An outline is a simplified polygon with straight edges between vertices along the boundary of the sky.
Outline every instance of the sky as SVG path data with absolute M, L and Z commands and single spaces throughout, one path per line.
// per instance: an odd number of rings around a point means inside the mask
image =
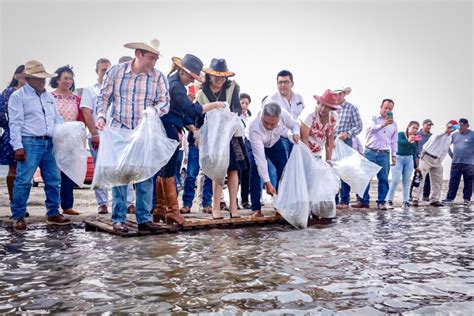
M 122 47 L 126 42 L 147 41 L 157 37 L 161 42 L 162 56 L 155 67 L 167 74 L 171 67 L 171 57 L 191 53 L 201 58 L 207 67 L 213 57 L 226 59 L 230 70 L 236 73 L 235 79 L 243 91 L 252 96 L 251 110 L 258 111 L 262 97 L 276 92 L 276 74 L 283 69 L 290 70 L 294 76 L 294 91 L 302 95 L 306 106 L 304 116 L 314 110 L 315 102 L 313 95 L 322 93 L 329 88 L 349 85 L 353 89 L 347 100 L 359 107 L 364 123 L 377 113 L 382 99 L 389 98 L 395 100 L 394 117 L 399 127 L 404 129 L 409 121 L 429 118 L 434 121 L 433 131 L 439 134 L 448 120 L 463 117 L 473 120 L 473 1 L 269 1 L 118 1 L 0 0 L 1 23 L 0 82 L 3 88 L 7 85 L 16 66 L 32 59 L 40 60 L 50 72 L 65 64 L 74 66 L 76 87 L 91 86 L 96 80 L 94 69 L 97 58 L 107 57 L 115 64 L 120 56 L 133 54 L 132 50 Z M 363 143 L 366 135 L 364 130 L 360 136 Z

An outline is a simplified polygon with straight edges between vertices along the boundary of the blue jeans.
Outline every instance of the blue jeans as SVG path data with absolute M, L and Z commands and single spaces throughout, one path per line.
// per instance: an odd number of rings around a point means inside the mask
M 153 182 L 153 176 L 145 181 L 135 184 L 136 196 L 136 219 L 138 224 L 140 224 L 151 221 L 151 215 L 150 211 L 152 208 Z M 127 195 L 128 185 L 118 186 L 112 187 L 112 218 L 113 222 L 119 222 L 126 223 L 127 205 Z
M 384 204 L 389 188 L 388 176 L 390 169 L 390 153 L 380 152 L 373 151 L 369 149 L 365 149 L 364 155 L 368 160 L 382 167 L 382 169 L 377 173 L 378 185 L 378 197 L 377 204 Z M 364 204 L 369 204 L 370 200 L 369 192 L 370 188 L 370 181 L 361 201 Z
M 107 205 L 108 203 L 108 193 L 106 189 L 104 188 L 96 188 L 98 189 L 94 189 L 96 200 L 98 205 Z M 91 139 L 89 139 L 89 146 L 93 160 L 94 165 L 96 165 L 97 156 L 99 152 L 92 147 Z
M 25 215 L 27 203 L 31 189 L 33 176 L 37 168 L 40 167 L 42 177 L 46 188 L 44 188 L 46 196 L 45 206 L 47 211 L 47 216 L 51 217 L 59 214 L 60 198 L 60 181 L 61 183 L 60 173 L 55 161 L 53 153 L 53 147 L 52 140 L 37 139 L 30 137 L 22 137 L 22 145 L 27 159 L 23 162 L 17 162 L 17 172 L 14 184 L 13 197 L 11 204 L 12 219 L 16 220 L 23 219 Z
M 261 210 L 261 205 L 260 201 L 262 192 L 261 181 L 257 168 L 252 150 L 251 149 L 248 153 L 250 165 L 250 192 L 252 211 Z M 282 175 L 283 171 L 288 159 L 287 160 L 286 152 L 284 148 L 281 138 L 274 146 L 269 148 L 265 148 L 265 152 L 266 158 L 272 162 L 276 169 L 277 175 L 277 186 Z M 274 187 L 278 190 L 278 186 Z
M 72 209 L 73 208 L 74 200 L 74 196 L 73 192 L 75 184 L 67 175 L 62 172 L 60 172 L 61 179 L 60 192 L 61 208 L 64 210 Z
M 454 200 L 457 194 L 457 193 L 462 175 L 464 182 L 463 199 L 470 201 L 472 196 L 472 189 L 474 178 L 474 165 L 470 164 L 456 163 L 452 163 L 451 167 L 450 176 L 449 187 L 447 195 L 447 200 Z
M 291 143 L 291 142 L 288 138 L 284 137 L 281 136 L 280 139 L 281 140 L 285 150 L 288 159 L 290 155 L 293 147 L 293 143 Z
M 278 183 L 277 178 L 277 172 L 275 167 L 270 160 L 267 160 L 268 174 L 269 172 L 270 181 L 273 186 L 276 187 Z M 262 184 L 263 186 L 263 183 Z
M 336 204 L 342 204 L 349 205 L 350 199 L 350 191 L 351 189 L 349 185 L 341 179 L 340 199 L 339 201 L 339 194 L 336 195 Z M 346 144 L 352 147 L 353 143 L 352 138 L 348 138 L 343 142 Z
M 183 206 L 191 207 L 195 196 L 195 192 L 196 180 L 200 170 L 199 163 L 199 150 L 194 144 L 190 144 L 189 147 L 188 155 L 187 172 L 184 185 L 183 200 Z M 212 205 L 212 196 L 213 192 L 212 187 L 212 180 L 205 175 L 204 181 L 202 199 L 202 206 L 204 207 Z
M 392 172 L 392 180 L 388 194 L 388 201 L 394 201 L 394 195 L 400 181 L 402 179 L 403 198 L 403 202 L 408 202 L 409 198 L 409 193 L 411 180 L 411 176 L 414 170 L 414 160 L 413 156 L 403 156 L 397 155 L 397 161 L 396 165 L 391 168 Z
M 181 179 L 181 168 L 183 160 L 184 153 L 183 150 L 178 150 L 177 160 L 177 164 L 175 176 L 175 182 L 177 187 L 181 187 L 182 186 Z

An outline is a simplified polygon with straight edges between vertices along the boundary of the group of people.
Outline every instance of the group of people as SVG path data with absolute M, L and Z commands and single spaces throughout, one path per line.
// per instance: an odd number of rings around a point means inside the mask
M 471 200 L 474 163 L 474 136 L 467 119 L 448 122 L 443 133 L 432 137 L 430 130 L 433 122 L 427 118 L 421 128 L 417 121 L 410 122 L 405 130 L 399 132 L 393 116 L 394 100 L 383 99 L 378 112 L 366 126 L 366 147 L 361 151 L 358 136 L 363 131 L 363 124 L 357 107 L 345 99 L 352 92 L 350 87 L 337 87 L 315 96 L 316 106 L 307 117 L 301 117 L 305 105 L 301 96 L 293 91 L 294 81 L 291 71 L 283 70 L 276 75 L 277 92 L 263 99 L 261 110 L 253 116 L 249 109 L 252 97 L 241 92 L 238 84 L 231 79 L 235 74 L 229 70 L 225 59 L 212 59 L 207 69 L 198 57 L 188 54 L 182 58 L 174 57 L 172 70 L 167 76 L 154 67 L 160 55 L 158 39 L 147 43 L 128 43 L 124 46 L 134 51 L 134 57 L 121 59 L 115 66 L 107 58 L 100 58 L 96 64 L 97 83 L 83 90 L 82 98 L 74 94 L 74 72 L 70 66 L 59 67 L 54 73 L 48 73 L 40 62 L 32 60 L 18 67 L 8 88 L 2 93 L 0 101 L 2 135 L 0 163 L 9 165 L 7 181 L 15 230 L 26 230 L 27 205 L 33 176 L 39 166 L 44 181 L 48 224 L 65 225 L 71 222 L 58 211 L 60 206 L 64 214 L 75 215 L 73 194 L 74 182 L 58 170 L 53 153 L 52 131 L 55 124 L 71 121 L 82 121 L 87 126 L 89 145 L 95 163 L 101 140 L 100 131 L 107 128 L 135 130 L 139 126 L 144 110 L 150 108 L 159 116 L 167 137 L 181 143 L 166 165 L 153 177 L 133 185 L 116 186 L 112 188 L 112 217 L 114 229 L 119 232 L 127 232 L 126 213 L 135 213 L 139 231 L 155 231 L 160 229 L 158 222 L 162 221 L 170 225 L 183 225 L 185 221 L 183 215 L 191 211 L 199 169 L 199 148 L 202 141 L 199 130 L 203 125 L 207 112 L 228 107 L 240 117 L 242 126 L 233 136 L 229 145 L 229 164 L 227 172 L 227 185 L 229 192 L 229 207 L 223 200 L 223 183 L 212 180 L 205 175 L 202 187 L 202 211 L 211 214 L 214 219 L 223 219 L 223 210 L 227 210 L 232 218 L 239 217 L 238 191 L 240 186 L 242 207 L 251 208 L 255 217 L 263 217 L 261 201 L 262 187 L 271 195 L 275 195 L 293 146 L 300 142 L 307 146 L 316 159 L 332 164 L 332 153 L 336 138 L 359 150 L 369 161 L 379 165 L 377 207 L 382 210 L 393 207 L 394 194 L 401 179 L 403 186 L 403 206 L 410 206 L 410 182 L 413 190 L 411 200 L 412 206 L 418 206 L 422 191 L 433 207 L 453 202 L 462 176 L 464 180 L 464 204 L 469 205 Z M 350 186 L 341 180 L 340 193 L 335 197 L 338 209 L 370 207 L 369 186 L 356 203 L 350 206 Z M 181 207 L 178 198 L 176 173 L 180 168 L 180 153 L 187 140 L 187 170 Z M 442 182 L 442 162 L 448 151 L 453 157 L 448 195 L 444 202 L 440 201 Z M 108 192 L 104 189 L 95 189 L 99 214 L 108 214 Z M 50 93 L 45 88 L 47 77 L 54 91 Z M 431 197 L 426 193 L 427 183 L 431 184 Z M 389 186 L 388 178 L 391 166 L 393 180 Z M 130 202 L 136 194 L 136 207 Z

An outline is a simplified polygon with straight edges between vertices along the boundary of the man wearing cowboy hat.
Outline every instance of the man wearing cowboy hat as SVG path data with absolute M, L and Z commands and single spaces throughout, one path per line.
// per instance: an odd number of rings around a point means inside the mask
M 202 82 L 200 75 L 203 65 L 202 61 L 197 57 L 188 53 L 182 59 L 177 57 L 172 58 L 176 71 L 169 76 L 170 111 L 161 117 L 162 122 L 168 137 L 179 141 L 179 135 L 184 127 L 196 134 L 198 132 L 194 124 L 197 117 L 215 108 L 222 108 L 225 106 L 223 102 L 215 102 L 204 104 L 192 103 L 187 94 L 186 86 L 192 83 L 196 80 Z M 169 161 L 160 171 L 155 183 L 156 187 L 156 206 L 153 211 L 153 218 L 154 222 L 162 221 L 171 224 L 183 225 L 184 221 L 184 217 L 180 214 L 175 179 L 175 175 L 177 167 L 179 147 L 177 148 Z
M 127 62 L 112 66 L 107 72 L 99 95 L 97 99 L 98 117 L 96 125 L 100 130 L 104 128 L 109 107 L 111 107 L 110 116 L 110 126 L 118 128 L 133 129 L 137 128 L 143 112 L 145 108 L 152 107 L 160 116 L 167 113 L 169 108 L 168 80 L 161 72 L 154 68 L 159 56 L 159 41 L 155 39 L 148 43 L 126 43 L 125 48 L 135 49 L 135 58 Z M 151 178 L 136 184 L 137 200 L 136 214 L 139 231 L 156 231 L 161 228 L 152 222 L 151 217 L 153 186 L 153 176 Z M 113 199 L 112 204 L 112 217 L 114 230 L 118 232 L 127 232 L 128 228 L 126 224 L 127 202 L 127 185 L 112 187 Z
M 59 213 L 60 197 L 60 174 L 54 158 L 52 136 L 54 124 L 64 122 L 57 110 L 55 99 L 50 93 L 45 90 L 46 78 L 51 78 L 57 75 L 45 72 L 44 66 L 40 62 L 33 60 L 25 63 L 25 72 L 16 76 L 26 78 L 26 84 L 10 96 L 8 108 L 11 145 L 15 151 L 15 158 L 18 162 L 17 167 L 17 174 L 14 185 L 13 198 L 11 204 L 12 217 L 14 221 L 14 229 L 21 231 L 26 230 L 26 224 L 24 220 L 27 202 L 29 197 L 33 176 L 37 168 L 40 167 L 45 186 L 47 216 L 49 224 L 58 225 L 68 225 L 71 221 Z
M 346 101 L 345 97 L 351 93 L 351 87 L 342 87 L 331 90 L 337 94 L 337 100 L 338 104 L 341 104 L 341 108 L 337 110 L 338 118 L 338 124 L 336 128 L 335 135 L 345 143 L 352 147 L 352 138 L 357 136 L 362 131 L 363 125 L 358 108 L 354 105 Z M 350 186 L 341 179 L 341 199 L 337 206 L 338 209 L 346 209 L 349 207 L 350 197 Z M 338 195 L 335 199 L 338 200 Z

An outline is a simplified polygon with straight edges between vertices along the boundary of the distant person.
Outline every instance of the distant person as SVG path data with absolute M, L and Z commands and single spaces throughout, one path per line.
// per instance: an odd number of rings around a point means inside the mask
M 425 119 L 422 124 L 422 128 L 416 133 L 422 138 L 418 142 L 415 169 L 419 164 L 419 162 L 424 144 L 428 141 L 432 134 L 430 131 L 433 124 L 432 119 Z M 424 179 L 423 196 L 423 201 L 429 201 L 430 191 L 430 178 L 428 173 Z M 412 199 L 412 193 L 415 182 L 415 178 L 417 177 L 417 172 L 419 175 L 419 171 L 415 170 L 413 178 L 410 189 L 410 202 Z
M 96 63 L 95 71 L 98 77 L 96 83 L 92 86 L 85 88 L 82 95 L 80 107 L 84 118 L 84 121 L 88 129 L 88 137 L 89 147 L 93 158 L 94 166 L 96 163 L 100 141 L 98 131 L 95 126 L 97 119 L 97 110 L 96 106 L 97 102 L 97 96 L 99 95 L 100 91 L 106 71 L 110 68 L 111 62 L 105 58 L 100 58 Z M 96 200 L 98 205 L 98 214 L 108 214 L 108 191 L 104 188 L 94 188 Z
M 349 87 L 341 87 L 331 90 L 337 94 L 337 103 L 341 105 L 340 109 L 336 111 L 338 116 L 338 122 L 335 133 L 335 136 L 342 140 L 343 142 L 352 147 L 353 146 L 352 139 L 361 133 L 363 126 L 358 107 L 352 104 L 345 99 L 351 93 L 352 89 Z M 338 196 L 336 197 L 337 209 L 346 209 L 349 207 L 350 199 L 350 186 L 341 179 L 341 184 L 340 201 Z
M 453 203 L 457 194 L 457 193 L 462 175 L 464 185 L 463 192 L 463 205 L 467 207 L 471 205 L 472 189 L 474 178 L 474 132 L 469 129 L 469 121 L 465 118 L 461 118 L 459 121 L 459 132 L 452 134 L 452 139 L 453 151 L 449 150 L 448 152 L 452 159 L 449 186 L 447 196 L 443 203 L 448 205 Z
M 430 197 L 430 206 L 440 207 L 445 205 L 440 200 L 443 178 L 443 169 L 442 162 L 449 150 L 452 140 L 451 134 L 454 132 L 459 125 L 457 121 L 451 120 L 446 124 L 446 128 L 444 132 L 438 135 L 432 137 L 427 141 L 423 147 L 418 168 L 421 173 L 422 178 L 418 187 L 414 187 L 413 194 L 412 205 L 415 207 L 419 206 L 419 202 L 420 196 L 423 190 L 424 183 L 423 179 L 425 178 L 427 173 L 430 173 L 430 177 L 432 193 Z
M 54 125 L 63 122 L 56 105 L 56 101 L 52 94 L 45 90 L 46 78 L 51 78 L 56 76 L 45 71 L 43 64 L 34 60 L 25 63 L 25 72 L 15 75 L 15 79 L 26 78 L 26 84 L 17 90 L 10 96 L 8 108 L 10 135 L 10 142 L 15 152 L 15 159 L 17 163 L 17 174 L 15 180 L 11 205 L 12 218 L 14 222 L 13 229 L 21 231 L 26 230 L 27 226 L 24 218 L 32 184 L 33 175 L 39 166 L 45 186 L 47 218 L 48 223 L 54 225 L 68 225 L 71 221 L 59 213 L 60 199 L 60 185 L 61 179 L 59 170 L 54 159 L 52 137 Z
M 396 155 L 396 165 L 391 167 L 392 175 L 392 181 L 389 188 L 388 197 L 388 208 L 393 210 L 394 206 L 393 202 L 394 200 L 394 196 L 400 180 L 402 181 L 403 203 L 404 208 L 409 208 L 409 191 L 411 176 L 415 167 L 416 153 L 418 144 L 417 142 L 418 138 L 416 134 L 419 127 L 419 123 L 415 121 L 411 121 L 408 125 L 407 130 L 398 132 L 398 149 Z
M 384 99 L 380 107 L 379 113 L 373 116 L 368 125 L 366 137 L 365 151 L 364 154 L 368 160 L 382 167 L 377 175 L 378 181 L 378 191 L 377 208 L 381 210 L 388 210 L 385 201 L 389 188 L 388 178 L 390 170 L 390 165 L 396 165 L 396 153 L 398 148 L 397 125 L 393 118 L 394 101 L 390 99 Z M 370 182 L 363 196 L 357 203 L 351 206 L 357 208 L 369 208 L 370 197 L 369 193 L 370 189 Z
M 10 203 L 12 201 L 14 181 L 15 181 L 17 164 L 15 160 L 15 153 L 10 143 L 10 135 L 8 111 L 8 104 L 10 96 L 27 82 L 24 77 L 15 78 L 16 75 L 24 73 L 25 67 L 24 65 L 19 65 L 16 69 L 8 87 L 0 94 L 0 127 L 4 129 L 0 139 L 0 165 L 8 165 L 8 172 L 6 180 Z
M 297 93 L 293 91 L 294 84 L 294 80 L 293 75 L 290 71 L 286 70 L 281 70 L 277 75 L 276 81 L 277 85 L 278 92 L 271 96 L 266 102 L 275 102 L 280 105 L 281 109 L 285 110 L 293 117 L 296 121 L 305 107 L 302 96 Z M 287 157 L 289 157 L 293 145 L 288 138 L 288 129 L 283 130 L 281 135 L 282 139 L 282 142 L 287 154 Z
M 65 122 L 84 121 L 80 107 L 81 98 L 73 93 L 75 89 L 74 78 L 74 73 L 72 68 L 68 65 L 58 68 L 55 72 L 57 76 L 50 79 L 50 86 L 55 90 L 51 93 L 55 98 L 59 113 Z M 74 201 L 74 195 L 73 191 L 76 184 L 64 173 L 61 170 L 61 187 L 60 191 L 61 197 L 61 207 L 63 210 L 63 214 L 72 215 L 79 215 L 80 213 L 73 209 Z

